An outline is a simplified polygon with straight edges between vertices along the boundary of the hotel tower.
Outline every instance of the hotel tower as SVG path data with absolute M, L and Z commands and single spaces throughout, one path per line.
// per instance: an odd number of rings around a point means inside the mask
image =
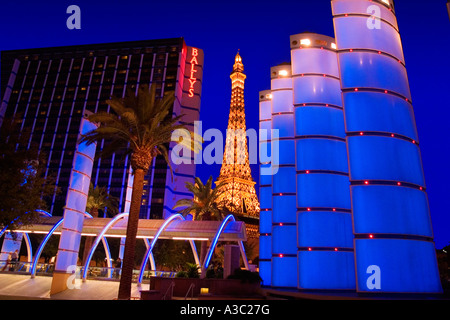
M 155 84 L 157 96 L 162 96 L 166 92 L 175 91 L 175 100 L 172 111 L 174 115 L 184 114 L 182 121 L 189 126 L 199 118 L 203 68 L 203 50 L 187 46 L 182 38 L 168 39 L 47 48 L 6 51 L 1 52 L 1 96 L 0 119 L 20 117 L 21 125 L 18 130 L 29 128 L 33 132 L 29 144 L 35 144 L 47 157 L 47 174 L 53 175 L 62 192 L 53 196 L 49 204 L 50 212 L 54 215 L 61 215 L 66 202 L 66 196 L 81 122 L 86 111 L 95 112 L 111 110 L 105 101 L 112 96 L 122 97 L 129 91 L 136 93 L 140 85 Z M 185 181 L 194 181 L 195 171 L 195 164 L 173 165 L 173 181 L 164 158 L 158 155 L 153 161 L 151 168 L 145 178 L 140 214 L 140 218 L 163 218 L 172 213 L 172 208 L 178 199 L 191 196 L 185 189 Z M 120 200 L 120 212 L 124 211 L 129 174 L 130 160 L 122 154 L 117 153 L 112 156 L 95 160 L 92 171 L 92 184 L 107 187 L 109 193 Z M 97 152 L 105 146 L 105 141 L 97 144 Z

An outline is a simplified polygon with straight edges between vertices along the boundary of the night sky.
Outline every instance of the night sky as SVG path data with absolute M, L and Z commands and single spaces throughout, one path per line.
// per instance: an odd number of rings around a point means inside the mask
M 188 45 L 203 48 L 205 55 L 204 77 L 200 118 L 204 121 L 203 130 L 210 128 L 226 129 L 231 95 L 231 82 L 229 77 L 237 50 L 240 49 L 247 76 L 245 94 L 247 128 L 258 129 L 258 119 L 259 91 L 270 89 L 270 67 L 290 61 L 289 35 L 307 31 L 334 36 L 330 0 L 296 0 L 259 1 L 251 0 L 177 1 L 129 0 L 89 1 L 81 0 L 61 1 L 23 1 L 2 1 L 0 8 L 0 50 L 6 50 L 166 38 L 183 37 Z M 450 141 L 448 137 L 450 126 L 450 21 L 447 13 L 445 0 L 396 0 L 396 10 L 403 44 L 419 135 L 436 245 L 438 249 L 450 244 L 450 168 Z M 77 4 L 81 9 L 81 30 L 70 30 L 66 28 L 67 6 Z M 205 182 L 210 175 L 218 177 L 220 165 L 198 165 L 197 174 Z M 252 166 L 252 173 L 255 181 L 259 181 L 257 166 Z

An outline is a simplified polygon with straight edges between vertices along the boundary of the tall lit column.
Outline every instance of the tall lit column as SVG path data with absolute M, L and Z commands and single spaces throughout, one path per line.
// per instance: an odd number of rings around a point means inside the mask
M 393 4 L 391 0 L 332 0 L 332 6 L 337 45 L 346 127 L 350 174 L 357 284 L 357 291 L 364 292 L 436 293 L 441 291 L 431 221 L 414 114 L 402 46 Z
M 67 289 L 67 281 L 72 273 L 68 273 L 68 268 L 72 266 L 77 266 L 79 248 L 85 213 L 94 158 L 96 148 L 96 144 L 87 145 L 86 143 L 81 143 L 76 146 L 74 158 L 71 172 L 66 200 L 66 204 L 64 208 L 64 221 L 62 226 L 60 239 L 51 289 L 51 295 Z M 97 125 L 87 120 L 88 111 L 81 120 L 79 138 L 80 139 L 81 135 L 95 129 Z
M 449 16 L 450 19 L 450 0 L 447 0 L 447 8 Z
M 294 122 L 294 118 L 291 71 L 291 64 L 282 64 L 271 68 L 272 119 L 272 129 L 278 130 L 279 138 L 279 158 L 278 165 L 273 164 L 272 189 L 272 286 L 279 287 L 297 287 L 297 254 L 296 207 L 295 160 Z
M 298 264 L 299 284 L 299 289 L 354 289 L 355 285 L 352 223 L 346 142 L 340 83 L 335 40 L 330 37 L 308 33 L 304 33 L 291 36 L 292 79 L 293 83 L 295 115 L 297 192 Z
M 272 180 L 271 142 L 272 138 L 271 134 L 272 124 L 272 107 L 271 103 L 272 95 L 270 90 L 260 91 L 259 108 L 260 150 L 265 153 L 266 159 L 261 159 L 260 168 L 259 195 L 260 202 L 259 249 L 259 273 L 263 281 L 264 286 L 271 286 L 272 240 Z

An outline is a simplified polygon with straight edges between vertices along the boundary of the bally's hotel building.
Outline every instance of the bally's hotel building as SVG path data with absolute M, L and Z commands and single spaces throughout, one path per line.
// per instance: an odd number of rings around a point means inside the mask
M 112 96 L 123 97 L 129 88 L 137 93 L 138 86 L 156 84 L 157 95 L 162 97 L 166 91 L 175 91 L 174 115 L 184 114 L 182 121 L 188 125 L 199 119 L 201 89 L 203 69 L 203 50 L 185 45 L 183 38 L 73 46 L 5 51 L 1 52 L 1 97 L 0 120 L 15 118 L 19 120 L 20 124 L 17 130 L 30 129 L 32 133 L 29 143 L 36 145 L 47 158 L 47 174 L 54 176 L 62 192 L 53 196 L 48 206 L 53 215 L 61 215 L 65 203 L 71 169 L 81 121 L 85 112 L 109 111 L 109 106 L 104 102 Z M 193 181 L 195 173 L 195 164 L 173 165 L 173 180 L 163 157 L 158 157 L 153 160 L 153 164 L 146 177 L 141 206 L 140 218 L 163 218 L 170 213 L 174 203 L 180 198 L 188 196 L 184 187 L 186 181 Z M 94 185 L 107 187 L 109 193 L 120 200 L 119 209 L 122 213 L 125 208 L 127 187 L 130 183 L 130 160 L 122 154 L 117 153 L 109 157 L 96 159 L 94 163 L 91 180 Z M 107 145 L 107 140 L 97 144 L 97 152 Z M 194 80 L 189 81 L 192 71 L 194 71 Z

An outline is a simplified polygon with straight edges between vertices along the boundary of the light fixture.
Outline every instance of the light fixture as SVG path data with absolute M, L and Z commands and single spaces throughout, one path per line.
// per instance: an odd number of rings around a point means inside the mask
M 311 40 L 309 39 L 301 39 L 301 42 L 300 40 L 301 45 L 305 45 L 307 46 L 311 45 Z
M 200 288 L 200 294 L 209 294 L 209 288 Z
M 331 43 L 331 48 L 333 49 L 337 49 L 337 45 L 335 43 Z
M 280 70 L 278 74 L 281 76 L 288 76 L 288 71 L 286 70 Z

